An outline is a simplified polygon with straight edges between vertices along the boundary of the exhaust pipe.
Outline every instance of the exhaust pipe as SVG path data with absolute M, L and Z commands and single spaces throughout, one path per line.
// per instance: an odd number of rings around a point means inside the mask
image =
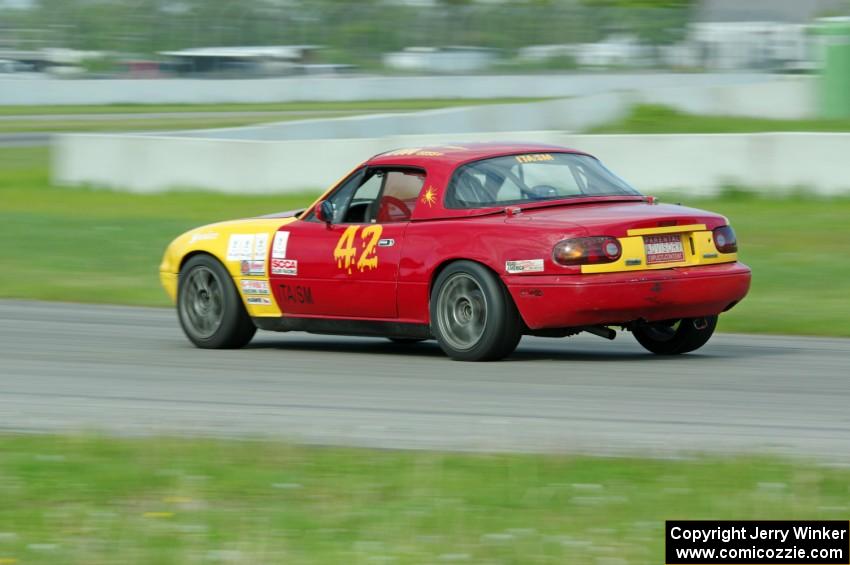
M 615 330 L 612 329 L 605 326 L 587 326 L 582 328 L 583 331 L 590 333 L 609 340 L 614 340 L 617 334 Z
M 698 318 L 694 318 L 693 321 L 693 325 L 695 329 L 700 330 L 704 330 L 708 326 L 708 322 L 705 317 L 702 317 Z

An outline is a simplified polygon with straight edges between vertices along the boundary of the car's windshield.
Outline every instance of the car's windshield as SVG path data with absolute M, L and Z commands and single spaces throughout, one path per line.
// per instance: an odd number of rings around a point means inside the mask
M 476 208 L 589 196 L 641 196 L 637 191 L 602 165 L 597 159 L 586 155 L 567 153 L 528 153 L 491 158 L 460 166 L 452 177 L 447 192 L 446 203 L 449 208 Z

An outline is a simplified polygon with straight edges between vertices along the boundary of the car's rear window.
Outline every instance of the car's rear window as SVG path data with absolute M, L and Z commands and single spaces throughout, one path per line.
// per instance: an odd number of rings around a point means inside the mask
M 458 168 L 450 181 L 446 196 L 446 205 L 450 208 L 476 208 L 587 196 L 615 196 L 620 195 L 639 196 L 640 193 L 610 171 L 595 158 L 579 154 L 553 152 L 520 154 L 491 158 L 469 163 Z

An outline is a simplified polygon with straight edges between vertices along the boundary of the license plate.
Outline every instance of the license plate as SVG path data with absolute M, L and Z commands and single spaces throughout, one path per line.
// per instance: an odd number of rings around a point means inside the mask
M 684 253 L 681 236 L 677 234 L 673 235 L 656 235 L 644 236 L 644 242 L 647 264 L 653 264 L 684 261 Z

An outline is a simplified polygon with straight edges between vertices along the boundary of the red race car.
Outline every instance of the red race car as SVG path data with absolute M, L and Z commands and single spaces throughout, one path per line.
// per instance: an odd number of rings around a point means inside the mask
M 737 237 L 724 216 L 677 205 L 660 204 L 636 191 L 589 154 L 556 146 L 507 144 L 466 144 L 390 151 L 368 159 L 306 210 L 204 226 L 178 237 L 167 250 L 160 269 L 162 282 L 178 308 L 179 319 L 188 339 L 201 348 L 243 347 L 258 329 L 386 337 L 399 342 L 435 339 L 450 358 L 470 361 L 499 359 L 512 353 L 523 335 L 564 337 L 584 331 L 613 339 L 615 325 L 631 331 L 642 346 L 656 354 L 682 354 L 703 346 L 712 335 L 719 314 L 732 308 L 748 293 L 751 270 L 737 260 Z

